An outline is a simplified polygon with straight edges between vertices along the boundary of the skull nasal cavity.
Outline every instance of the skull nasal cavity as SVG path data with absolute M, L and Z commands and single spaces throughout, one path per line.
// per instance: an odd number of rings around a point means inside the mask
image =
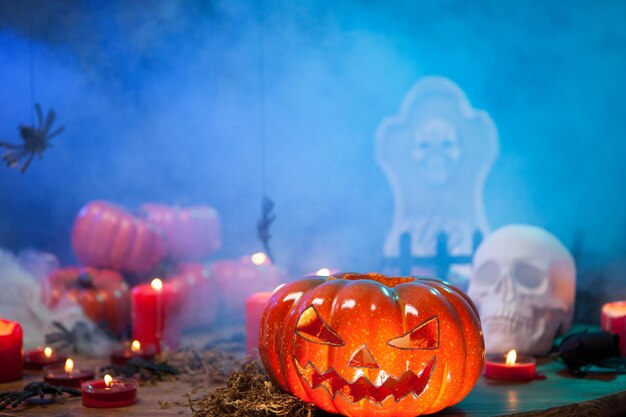
M 365 345 L 361 346 L 352 356 L 349 362 L 349 367 L 359 367 L 372 368 L 377 369 L 379 367 L 374 358 L 368 349 Z

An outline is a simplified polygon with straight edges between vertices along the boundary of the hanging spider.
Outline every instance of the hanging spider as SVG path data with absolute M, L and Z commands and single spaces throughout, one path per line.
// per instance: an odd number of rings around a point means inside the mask
M 4 153 L 2 157 L 7 166 L 12 168 L 17 166 L 22 159 L 27 158 L 25 163 L 20 168 L 21 173 L 25 172 L 36 154 L 41 159 L 44 151 L 53 145 L 49 141 L 64 130 L 64 125 L 49 133 L 56 116 L 54 109 L 49 110 L 44 122 L 43 112 L 40 105 L 36 102 L 35 107 L 38 120 L 38 127 L 32 126 L 19 125 L 20 134 L 23 144 L 18 145 L 5 142 L 0 142 L 0 147 L 4 147 L 10 149 Z

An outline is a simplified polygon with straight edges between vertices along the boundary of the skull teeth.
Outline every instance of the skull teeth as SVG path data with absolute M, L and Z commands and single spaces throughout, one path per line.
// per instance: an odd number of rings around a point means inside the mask
M 483 326 L 486 330 L 494 332 L 515 332 L 523 330 L 530 330 L 533 326 L 533 321 L 531 318 L 527 318 L 516 316 L 493 316 L 489 317 L 486 317 L 482 319 Z

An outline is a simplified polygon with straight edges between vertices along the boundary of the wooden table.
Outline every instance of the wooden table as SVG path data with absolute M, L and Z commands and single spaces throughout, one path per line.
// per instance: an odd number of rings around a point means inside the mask
M 538 370 L 546 375 L 547 379 L 533 381 L 529 383 L 506 383 L 490 381 L 481 376 L 473 391 L 457 406 L 447 409 L 437 415 L 452 417 L 486 417 L 526 411 L 539 410 L 571 403 L 590 400 L 626 389 L 626 375 L 616 375 L 609 373 L 599 373 L 591 374 L 582 379 L 571 376 L 557 360 L 538 365 Z M 62 403 L 54 403 L 43 406 L 28 406 L 0 411 L 0 415 L 75 417 L 84 416 L 192 416 L 191 410 L 185 406 L 172 406 L 166 409 L 162 409 L 159 402 L 186 402 L 185 394 L 190 392 L 194 387 L 182 382 L 161 382 L 154 386 L 141 386 L 139 392 L 139 401 L 134 405 L 117 409 L 100 410 L 82 407 L 80 398 L 74 399 L 64 399 Z M 0 384 L 0 391 L 21 390 L 26 383 L 42 379 L 39 373 L 28 373 L 22 381 Z M 101 360 L 76 360 L 84 365 L 94 366 L 101 365 Z M 195 393 L 195 397 L 211 390 L 215 387 L 207 387 Z

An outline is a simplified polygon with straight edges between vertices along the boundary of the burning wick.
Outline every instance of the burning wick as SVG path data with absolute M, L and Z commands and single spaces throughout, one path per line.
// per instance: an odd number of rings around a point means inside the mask
M 261 265 L 265 263 L 268 259 L 267 255 L 262 252 L 258 252 L 253 254 L 250 258 L 252 262 L 256 265 Z
M 317 276 L 322 276 L 326 277 L 330 276 L 330 269 L 328 268 L 320 268 L 316 273 Z
M 511 366 L 515 365 L 517 357 L 516 351 L 517 350 L 513 349 L 509 351 L 506 357 L 506 366 Z
M 141 349 L 141 345 L 139 341 L 138 340 L 134 340 L 131 344 L 131 351 L 134 353 L 138 353 Z
M 53 349 L 49 347 L 45 347 L 44 350 L 44 356 L 48 359 L 50 359 L 53 353 Z
M 69 358 L 65 361 L 64 369 L 67 374 L 71 374 L 73 372 L 74 364 L 73 360 Z
M 151 286 L 154 290 L 159 291 L 161 291 L 163 287 L 163 283 L 162 282 L 159 278 L 156 278 L 151 281 Z
M 110 374 L 106 374 L 104 377 L 104 381 L 107 388 L 110 388 L 112 383 L 113 379 Z

